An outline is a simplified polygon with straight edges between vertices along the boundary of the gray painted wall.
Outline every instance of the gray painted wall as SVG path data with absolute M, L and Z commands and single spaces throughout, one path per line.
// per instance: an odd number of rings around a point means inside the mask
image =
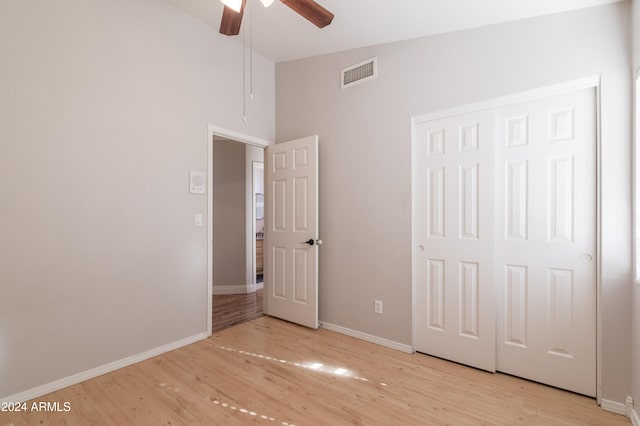
M 213 286 L 246 286 L 246 244 L 247 224 L 245 214 L 247 208 L 245 190 L 245 143 L 227 140 L 217 140 L 214 136 L 213 149 Z
M 610 5 L 437 36 L 364 48 L 276 65 L 277 141 L 284 141 L 316 133 L 320 135 L 320 230 L 324 244 L 320 256 L 319 304 L 320 320 L 405 344 L 412 344 L 411 227 L 411 116 L 600 74 L 602 78 L 602 282 L 602 397 L 622 403 L 631 390 L 630 371 L 631 269 L 630 106 L 629 61 L 630 54 L 629 3 Z M 341 91 L 339 84 L 340 69 L 377 55 L 379 79 Z M 373 299 L 384 300 L 384 315 L 373 313 Z
M 268 140 L 275 138 L 274 64 L 254 54 L 254 100 L 248 104 L 248 123 L 242 123 L 242 63 L 239 43 L 159 0 L 4 0 L 0 2 L 0 254 L 0 399 L 7 396 L 207 331 L 207 227 L 194 227 L 194 213 L 207 214 L 206 196 L 188 194 L 188 171 L 207 171 L 207 127 L 208 123 Z

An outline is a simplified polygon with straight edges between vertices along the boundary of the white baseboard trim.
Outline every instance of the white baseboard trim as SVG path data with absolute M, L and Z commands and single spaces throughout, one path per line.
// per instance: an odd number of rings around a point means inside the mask
M 376 344 L 407 353 L 413 353 L 413 350 L 411 346 L 375 336 L 326 322 L 320 322 L 320 327 L 332 331 L 346 335 Z
M 4 402 L 24 402 L 41 396 L 76 384 L 119 369 L 139 362 L 188 345 L 207 338 L 207 333 L 203 332 L 147 351 L 132 355 L 122 359 L 105 364 L 101 366 L 72 375 L 16 394 L 0 398 L 0 404 Z
M 630 415 L 631 416 L 629 416 L 633 426 L 640 426 L 640 417 L 638 413 L 635 409 L 632 409 Z
M 221 295 L 242 294 L 248 294 L 256 291 L 256 287 L 255 284 L 251 284 L 247 285 L 213 285 L 213 295 Z
M 625 404 L 609 400 L 603 399 L 601 401 L 601 408 L 606 411 L 620 415 L 627 416 L 626 408 Z

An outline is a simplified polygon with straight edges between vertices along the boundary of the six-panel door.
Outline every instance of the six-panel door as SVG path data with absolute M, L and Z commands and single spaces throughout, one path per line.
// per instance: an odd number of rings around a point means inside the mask
M 416 287 L 416 350 L 488 370 L 494 369 L 591 396 L 596 392 L 596 107 L 595 89 L 586 89 L 483 111 L 414 123 L 414 260 Z
M 416 230 L 417 238 L 415 250 L 417 280 L 416 297 L 416 350 L 490 371 L 495 371 L 495 311 L 492 255 L 493 243 L 492 150 L 493 130 L 492 113 L 484 111 L 416 124 L 415 129 L 415 195 Z
M 498 316 L 497 369 L 511 374 L 592 396 L 596 394 L 596 159 L 596 98 L 595 89 L 586 89 L 566 94 L 548 97 L 504 107 L 496 111 L 496 231 L 496 264 Z
M 318 247 L 315 242 L 318 238 L 318 136 L 314 136 L 269 146 L 266 150 L 265 173 L 266 208 L 265 262 L 266 314 L 313 328 L 318 328 L 317 279 Z M 304 242 L 313 240 L 313 246 Z

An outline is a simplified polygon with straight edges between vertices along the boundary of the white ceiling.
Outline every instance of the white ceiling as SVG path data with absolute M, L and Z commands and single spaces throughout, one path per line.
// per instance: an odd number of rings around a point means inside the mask
M 256 52 L 275 62 L 280 62 L 371 45 L 426 36 L 560 12 L 611 3 L 624 0 L 316 0 L 323 6 L 335 14 L 332 24 L 320 30 L 278 1 L 266 10 L 258 0 L 248 0 L 243 22 L 248 44 L 250 21 L 253 28 L 253 47 Z M 166 0 L 172 4 L 218 30 L 223 7 L 219 0 Z M 234 38 L 241 41 L 242 33 Z

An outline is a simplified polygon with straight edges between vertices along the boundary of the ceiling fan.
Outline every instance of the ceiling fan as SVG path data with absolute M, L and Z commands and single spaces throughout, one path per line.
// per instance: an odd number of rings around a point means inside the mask
M 279 0 L 283 3 L 318 27 L 323 28 L 331 23 L 334 17 L 333 14 L 313 0 Z M 220 26 L 220 33 L 230 36 L 239 34 L 241 24 L 246 0 L 221 0 L 224 5 L 224 9 Z M 272 4 L 274 0 L 260 0 L 266 8 Z

